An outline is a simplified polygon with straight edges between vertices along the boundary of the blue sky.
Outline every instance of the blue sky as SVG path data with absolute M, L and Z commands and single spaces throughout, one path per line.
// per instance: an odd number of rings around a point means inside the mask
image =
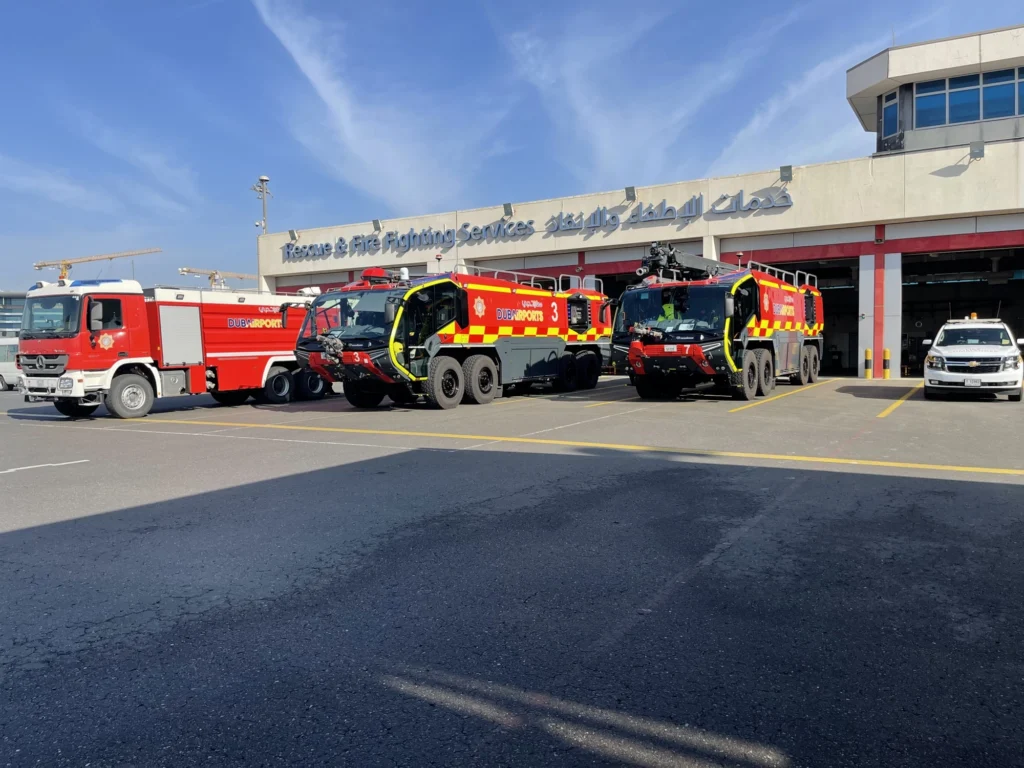
M 900 44 L 1024 22 L 1019 0 L 987 0 L 981 3 L 760 1 L 635 3 L 455 2 L 312 0 L 64 0 L 5 1 L 0 92 L 0 288 L 21 289 L 42 275 L 30 267 L 37 260 L 157 246 L 165 253 L 136 259 L 135 275 L 145 283 L 180 283 L 179 265 L 254 272 L 258 200 L 249 188 L 261 173 L 271 177 L 270 229 L 276 231 L 537 199 L 867 155 L 874 145 L 845 102 L 845 69 L 896 41 Z M 131 276 L 132 265 L 125 261 L 78 267 L 76 277 Z

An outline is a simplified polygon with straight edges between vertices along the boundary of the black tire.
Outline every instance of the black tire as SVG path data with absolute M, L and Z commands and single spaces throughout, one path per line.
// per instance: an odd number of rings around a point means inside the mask
M 273 366 L 269 371 L 264 385 L 259 396 L 260 401 L 269 404 L 284 404 L 291 401 L 295 393 L 296 388 L 294 376 L 289 370 L 281 366 Z
M 444 409 L 451 409 L 457 407 L 461 401 L 465 390 L 465 379 L 462 368 L 454 358 L 446 355 L 438 355 L 433 358 L 430 363 L 425 394 L 428 403 L 437 408 Z
M 478 354 L 467 357 L 462 366 L 464 384 L 463 402 L 481 404 L 487 404 L 493 401 L 498 391 L 498 383 L 497 370 L 493 361 L 487 355 Z
M 155 398 L 153 388 L 149 381 L 143 376 L 136 374 L 124 374 L 115 377 L 105 398 L 104 403 L 108 411 L 119 418 L 125 419 L 143 417 L 149 413 L 153 405 Z
M 301 400 L 310 401 L 323 399 L 326 395 L 328 390 L 328 384 L 321 376 L 314 371 L 308 369 L 304 369 L 294 374 L 297 398 Z
M 634 386 L 639 397 L 645 400 L 654 399 L 658 399 L 663 391 L 661 384 L 650 376 L 638 374 L 634 376 Z
M 807 348 L 810 354 L 809 374 L 808 378 L 810 383 L 815 383 L 818 381 L 820 373 L 820 358 L 817 347 L 812 346 Z
M 388 397 L 396 404 L 401 405 L 411 404 L 417 400 L 417 396 L 404 384 L 398 384 L 389 388 L 387 392 Z
M 355 382 L 345 382 L 343 389 L 345 398 L 354 408 L 368 409 L 375 408 L 380 405 L 386 393 L 381 389 L 373 389 L 365 387 Z
M 758 375 L 757 394 L 761 396 L 769 396 L 773 390 L 775 385 L 775 379 L 773 358 L 770 352 L 764 349 L 759 349 L 754 351 L 755 357 L 757 361 Z
M 564 352 L 559 361 L 559 378 L 554 381 L 554 388 L 556 392 L 571 392 L 576 390 L 579 386 L 579 369 L 575 355 L 570 352 Z
M 601 371 L 598 355 L 589 349 L 576 353 L 576 361 L 579 374 L 579 389 L 586 390 L 590 390 L 596 388 L 600 377 Z
M 7 383 L 3 376 L 0 376 L 0 391 L 6 391 L 10 388 Z
M 63 399 L 58 399 L 53 402 L 54 406 L 59 413 L 70 418 L 89 418 L 98 409 L 99 405 L 86 405 L 77 400 Z
M 754 351 L 746 350 L 743 354 L 740 369 L 741 379 L 739 385 L 733 388 L 733 399 L 748 401 L 753 400 L 757 394 L 759 380 L 757 358 Z
M 1019 391 L 1010 394 L 1008 398 L 1010 402 L 1022 402 L 1022 399 L 1024 399 L 1024 391 L 1019 390 Z
M 809 382 L 810 374 L 810 356 L 808 347 L 803 347 L 801 351 L 800 360 L 800 366 L 798 372 L 790 376 L 791 383 L 798 386 L 804 386 Z
M 939 396 L 935 389 L 926 386 L 924 389 L 924 398 L 927 400 L 936 400 Z
M 248 390 L 232 390 L 234 391 L 214 392 L 210 393 L 213 399 L 219 404 L 225 406 L 238 406 L 244 404 L 249 398 L 252 393 Z
M 681 394 L 682 388 L 682 383 L 674 378 L 666 378 L 659 384 L 658 398 L 666 400 L 675 400 Z

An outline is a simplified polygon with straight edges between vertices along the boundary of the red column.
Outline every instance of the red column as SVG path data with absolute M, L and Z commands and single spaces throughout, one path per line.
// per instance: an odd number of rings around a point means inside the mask
M 882 378 L 883 364 L 884 331 L 885 313 L 884 299 L 885 275 L 885 225 L 875 225 L 874 270 L 874 286 L 873 347 L 873 372 L 875 380 Z

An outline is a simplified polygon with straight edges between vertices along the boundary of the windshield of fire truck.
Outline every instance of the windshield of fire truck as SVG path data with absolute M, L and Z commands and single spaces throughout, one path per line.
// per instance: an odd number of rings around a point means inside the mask
M 81 296 L 63 295 L 61 296 L 45 296 L 34 298 L 30 297 L 26 300 L 22 318 L 21 333 L 22 338 L 32 338 L 58 334 L 76 334 L 80 325 Z
M 617 315 L 615 331 L 627 332 L 630 327 L 641 326 L 656 328 L 667 333 L 694 331 L 720 331 L 724 328 L 725 316 L 724 291 L 720 288 L 705 286 L 686 286 L 664 287 L 652 286 L 647 289 L 629 291 L 623 295 L 620 309 Z
M 338 338 L 359 338 L 374 339 L 389 336 L 390 328 L 385 319 L 385 307 L 388 297 L 401 298 L 403 291 L 369 290 L 327 294 L 314 301 L 308 314 L 301 334 L 303 338 L 328 335 Z

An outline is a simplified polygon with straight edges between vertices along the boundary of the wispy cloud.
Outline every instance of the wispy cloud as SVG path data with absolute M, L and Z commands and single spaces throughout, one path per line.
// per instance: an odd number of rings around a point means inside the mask
M 73 178 L 63 171 L 36 166 L 4 155 L 0 155 L 0 187 L 13 192 L 32 196 L 65 207 L 89 213 L 113 214 L 122 210 L 122 205 L 117 199 L 92 185 L 88 185 Z
M 665 64 L 660 53 L 650 61 L 644 60 L 642 44 L 652 29 L 668 22 L 669 12 L 646 14 L 624 26 L 590 27 L 556 24 L 557 34 L 545 35 L 535 31 L 518 31 L 501 37 L 522 78 L 536 89 L 560 137 L 558 157 L 587 189 L 605 188 L 672 180 L 674 175 L 685 171 L 674 158 L 683 134 L 710 101 L 734 85 L 753 62 L 765 55 L 777 34 L 803 17 L 808 7 L 799 6 L 724 48 L 717 60 L 697 70 Z M 666 93 L 674 106 L 666 109 Z
M 343 62 L 330 52 L 346 50 L 339 32 L 344 26 L 307 15 L 289 0 L 252 0 L 261 20 L 286 50 L 325 108 L 322 112 L 307 107 L 296 113 L 289 127 L 294 137 L 339 180 L 385 203 L 396 214 L 408 214 L 456 206 L 468 202 L 467 182 L 483 154 L 494 148 L 487 141 L 505 113 L 498 109 L 467 109 L 464 101 L 432 91 L 427 97 L 399 84 L 389 93 L 358 91 L 344 73 Z

